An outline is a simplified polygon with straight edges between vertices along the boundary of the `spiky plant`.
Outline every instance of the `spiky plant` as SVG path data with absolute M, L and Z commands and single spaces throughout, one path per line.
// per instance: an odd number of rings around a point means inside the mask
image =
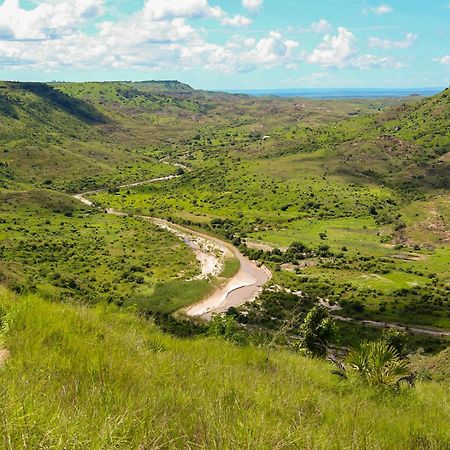
M 408 362 L 400 357 L 398 353 L 393 347 L 382 341 L 376 341 L 361 344 L 360 348 L 351 351 L 347 358 L 347 365 L 361 376 L 368 384 L 378 386 L 386 385 L 387 386 L 393 386 L 401 379 L 410 373 L 408 366 Z

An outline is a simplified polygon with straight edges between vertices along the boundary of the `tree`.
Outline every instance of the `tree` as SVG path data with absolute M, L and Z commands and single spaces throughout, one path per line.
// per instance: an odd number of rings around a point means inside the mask
M 309 251 L 309 249 L 306 245 L 301 242 L 293 242 L 289 247 L 285 254 L 288 256 L 295 258 L 298 258 Z
M 325 356 L 327 353 L 329 343 L 332 341 L 336 334 L 336 329 L 334 321 L 330 316 L 328 310 L 322 306 L 316 306 L 309 311 L 300 328 L 302 339 L 302 346 L 315 356 Z
M 360 347 L 351 351 L 347 358 L 347 363 L 350 368 L 362 377 L 364 381 L 373 386 L 394 386 L 406 376 L 410 374 L 407 361 L 401 358 L 396 350 L 385 342 L 381 340 L 372 342 L 362 343 Z
M 395 349 L 398 354 L 400 358 L 405 358 L 407 353 L 406 345 L 407 343 L 407 336 L 403 333 L 399 331 L 393 329 L 383 330 L 383 335 L 382 340 L 389 346 Z
M 230 315 L 215 315 L 212 319 L 208 324 L 208 334 L 217 337 L 221 337 L 227 340 L 232 340 L 235 336 L 238 330 L 238 325 L 235 317 Z

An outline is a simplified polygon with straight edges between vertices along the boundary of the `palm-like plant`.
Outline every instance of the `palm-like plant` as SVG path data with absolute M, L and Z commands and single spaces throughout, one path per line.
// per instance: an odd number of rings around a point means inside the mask
M 371 385 L 381 386 L 382 385 L 393 386 L 401 379 L 410 373 L 407 361 L 401 358 L 393 347 L 382 341 L 376 341 L 361 344 L 360 348 L 354 350 L 348 355 L 347 360 L 348 366 L 360 375 Z

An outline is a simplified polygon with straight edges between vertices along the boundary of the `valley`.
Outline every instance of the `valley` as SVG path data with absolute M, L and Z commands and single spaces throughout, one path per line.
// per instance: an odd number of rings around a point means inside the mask
M 247 443 L 249 448 L 325 448 L 332 434 L 339 448 L 445 448 L 448 443 L 448 352 L 450 335 L 450 89 L 428 98 L 320 100 L 239 95 L 195 90 L 186 84 L 174 82 L 34 83 L 0 82 L 0 377 L 3 386 L 0 407 L 6 419 L 0 428 L 14 449 L 24 436 L 32 447 L 61 448 L 60 439 L 77 449 L 84 442 L 96 448 L 238 448 Z M 389 344 L 394 364 L 409 364 L 404 376 L 417 378 L 416 388 L 401 385 L 401 375 L 377 383 L 355 375 L 349 358 L 365 347 Z M 317 320 L 315 332 L 326 336 L 308 344 L 307 326 Z
M 450 330 L 450 314 L 448 298 L 450 259 L 448 240 L 448 175 L 445 155 L 450 149 L 445 123 L 448 118 L 448 90 L 428 100 L 408 99 L 402 105 L 399 99 L 317 100 L 262 98 L 196 91 L 179 83 L 70 83 L 50 85 L 3 84 L 3 139 L 9 139 L 10 130 L 21 127 L 22 136 L 14 148 L 10 141 L 3 151 L 3 196 L 14 198 L 16 188 L 64 201 L 66 193 L 85 191 L 84 198 L 109 211 L 119 210 L 129 216 L 101 220 L 139 223 L 138 216 L 155 217 L 230 241 L 245 255 L 263 264 L 273 273 L 272 285 L 339 303 L 346 318 Z M 182 275 L 175 268 L 183 259 L 174 263 L 172 275 L 147 268 L 135 276 L 143 286 L 129 285 L 135 301 L 142 305 L 169 294 L 176 305 L 188 304 L 214 289 L 206 279 L 196 279 L 196 263 Z M 83 177 L 73 171 L 79 164 L 63 155 L 59 168 L 43 181 L 38 162 L 48 160 L 42 151 L 60 152 L 49 137 L 56 131 L 65 149 L 78 145 L 77 157 L 88 159 L 96 175 L 92 176 L 82 163 Z M 33 142 L 36 149 L 41 148 L 36 164 L 30 151 L 24 159 L 19 152 L 36 133 L 23 126 L 40 110 L 53 114 L 55 120 L 38 125 L 45 128 L 49 140 Z M 17 255 L 10 251 L 12 265 L 4 263 L 3 278 L 12 288 L 16 282 L 34 290 L 42 284 L 49 292 L 62 290 L 46 278 L 17 275 Z M 60 229 L 65 240 L 66 224 L 77 230 L 77 216 L 93 214 L 80 210 L 71 218 L 72 211 L 57 211 L 65 216 Z M 22 208 L 19 201 L 5 210 L 21 218 Z M 359 163 L 368 158 L 378 158 L 369 171 Z M 165 264 L 164 248 L 160 248 L 155 263 Z M 186 301 L 176 300 L 178 290 L 188 290 Z M 117 304 L 125 300 L 123 295 L 109 297 Z M 85 153 L 86 142 L 98 149 Z M 72 294 L 69 281 L 63 291 Z M 434 114 L 433 121 L 419 118 Z M 27 169 L 13 161 L 27 162 Z M 9 220 L 4 220 L 4 229 L 10 228 Z

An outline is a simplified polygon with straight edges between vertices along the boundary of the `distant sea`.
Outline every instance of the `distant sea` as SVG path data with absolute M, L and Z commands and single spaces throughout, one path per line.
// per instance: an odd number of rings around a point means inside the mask
M 431 96 L 441 92 L 444 88 L 432 87 L 430 88 L 400 88 L 396 89 L 390 88 L 363 88 L 359 89 L 343 88 L 315 88 L 293 89 L 272 89 L 226 90 L 224 91 L 233 94 L 244 94 L 256 96 L 298 97 L 319 99 L 372 98 L 401 97 L 405 97 L 413 95 L 424 96 Z

